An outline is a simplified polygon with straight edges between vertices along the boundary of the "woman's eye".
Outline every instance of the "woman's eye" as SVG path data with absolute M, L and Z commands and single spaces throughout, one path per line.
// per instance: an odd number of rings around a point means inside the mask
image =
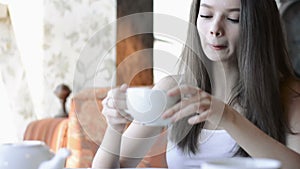
M 212 18 L 212 16 L 208 15 L 200 15 L 201 18 Z
M 226 18 L 228 19 L 228 20 L 234 23 L 239 23 L 239 19 Z

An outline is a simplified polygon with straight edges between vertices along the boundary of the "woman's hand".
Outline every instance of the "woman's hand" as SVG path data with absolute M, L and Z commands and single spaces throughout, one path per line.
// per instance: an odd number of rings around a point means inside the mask
M 222 118 L 225 107 L 226 109 L 226 104 L 218 100 L 209 94 L 199 88 L 187 85 L 183 85 L 169 90 L 168 93 L 169 96 L 181 96 L 181 101 L 169 109 L 163 114 L 163 118 L 171 118 L 171 122 L 175 122 L 185 117 L 190 117 L 187 122 L 190 124 L 196 124 L 204 121 L 208 121 L 212 124 L 218 126 Z
M 127 123 L 132 121 L 132 117 L 124 111 L 127 109 L 126 102 L 126 91 L 128 87 L 125 83 L 119 88 L 115 88 L 109 91 L 106 98 L 102 101 L 103 108 L 102 112 L 105 117 L 108 124 L 111 127 L 120 133 L 123 133 L 126 125 Z

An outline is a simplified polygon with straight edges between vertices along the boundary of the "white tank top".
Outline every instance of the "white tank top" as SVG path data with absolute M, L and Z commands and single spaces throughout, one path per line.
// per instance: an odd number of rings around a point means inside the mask
M 232 157 L 236 152 L 238 148 L 234 139 L 224 130 L 212 130 L 202 129 L 199 140 L 199 152 L 193 156 L 193 154 L 189 155 L 185 154 L 175 145 L 169 140 L 168 143 L 167 151 L 166 155 L 168 167 L 170 169 L 201 169 L 202 163 L 206 160 L 212 158 Z

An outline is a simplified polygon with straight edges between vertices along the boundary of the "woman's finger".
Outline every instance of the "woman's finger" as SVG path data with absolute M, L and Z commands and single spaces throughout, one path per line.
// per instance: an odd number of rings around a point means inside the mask
M 105 116 L 110 117 L 122 117 L 122 116 L 117 110 L 113 109 L 103 109 L 103 111 L 102 111 Z
M 112 103 L 113 107 L 114 108 L 120 111 L 126 110 L 127 109 L 127 105 L 126 100 L 120 100 L 116 99 L 111 101 L 114 103 Z
M 122 92 L 126 92 L 126 91 L 128 87 L 129 86 L 125 83 L 121 85 L 120 88 L 121 93 Z
M 205 96 L 201 97 L 201 95 L 199 96 L 195 96 L 188 99 L 184 99 L 180 102 L 176 104 L 167 110 L 162 116 L 162 118 L 167 118 L 171 117 L 180 110 L 183 109 L 189 105 L 192 104 L 199 102 L 205 102 L 201 104 L 208 104 L 209 102 L 209 97 Z
M 208 119 L 209 113 L 210 110 L 209 109 L 201 113 L 196 114 L 196 115 L 191 117 L 191 118 L 188 119 L 188 123 L 192 125 L 200 123 L 204 121 L 206 121 L 207 117 Z
M 133 121 L 134 118 L 128 113 L 127 112 L 123 110 L 124 111 L 119 111 L 120 116 L 122 116 L 122 117 L 127 119 L 128 120 Z
M 126 92 L 128 87 L 127 84 L 124 84 L 119 87 L 117 88 L 114 88 L 110 90 L 109 91 L 107 95 L 107 97 L 111 97 L 115 99 L 126 99 Z
M 103 115 L 105 116 L 109 123 L 117 124 L 121 124 L 125 122 L 126 123 L 131 122 L 133 119 L 130 115 L 125 113 L 119 112 L 113 109 L 104 109 L 103 111 Z M 120 120 L 120 122 L 116 122 L 119 120 Z
M 112 125 L 123 124 L 127 124 L 128 122 L 132 122 L 131 121 L 125 118 L 119 118 L 111 117 L 107 117 L 107 120 L 110 122 L 108 123 Z
M 167 94 L 170 96 L 185 95 L 193 95 L 197 94 L 202 91 L 202 90 L 196 87 L 188 85 L 181 85 L 183 86 L 178 86 L 173 88 L 169 90 Z
M 190 103 L 191 105 L 191 100 L 183 100 L 173 106 L 167 110 L 166 110 L 162 116 L 163 119 L 169 118 L 171 117 L 182 109 L 189 105 Z
M 196 113 L 200 113 L 200 114 L 204 112 L 205 111 L 210 108 L 210 103 L 206 102 L 196 102 L 198 103 L 194 103 L 187 106 L 179 111 L 172 117 L 171 116 L 171 121 L 174 122 L 175 122 L 185 117 L 191 116 L 192 115 Z
M 124 99 L 115 99 L 112 97 L 109 96 L 105 98 L 102 102 L 102 106 L 105 107 L 112 109 L 123 110 L 127 109 L 127 107 L 126 100 Z
M 110 117 L 121 118 L 125 118 L 132 121 L 133 119 L 133 117 L 129 114 L 124 111 L 119 111 L 115 109 L 103 108 L 102 113 L 105 117 Z

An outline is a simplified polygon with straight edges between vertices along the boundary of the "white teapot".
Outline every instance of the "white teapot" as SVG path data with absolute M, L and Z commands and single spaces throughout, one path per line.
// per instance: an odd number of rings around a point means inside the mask
M 20 143 L 14 143 L 4 144 L 0 145 L 0 168 L 3 169 L 60 169 L 64 168 L 64 165 L 67 157 L 71 154 L 70 151 L 64 148 L 58 151 L 55 156 L 49 149 L 44 142 L 38 141 L 24 141 Z

